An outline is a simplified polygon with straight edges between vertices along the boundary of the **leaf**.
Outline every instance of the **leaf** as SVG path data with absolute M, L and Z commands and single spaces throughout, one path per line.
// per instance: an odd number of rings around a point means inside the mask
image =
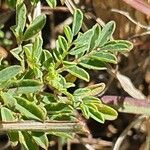
M 33 93 L 37 92 L 41 90 L 43 86 L 41 82 L 35 80 L 29 79 L 22 79 L 24 80 L 15 81 L 17 82 L 13 83 L 13 85 L 9 87 L 9 91 L 14 93 L 15 92 L 17 94 L 26 94 Z
M 85 87 L 86 88 L 80 88 L 74 91 L 73 95 L 76 96 L 80 96 L 87 95 L 87 92 L 90 92 L 90 89 L 89 89 Z
M 73 21 L 72 32 L 74 36 L 78 33 L 82 25 L 83 19 L 83 14 L 80 9 L 76 9 L 73 16 Z
M 66 40 L 63 36 L 59 36 L 58 39 L 59 46 L 63 51 L 67 51 L 68 49 L 68 45 Z
M 98 95 L 100 93 L 105 89 L 105 84 L 103 83 L 97 83 L 99 84 L 94 84 L 87 87 L 88 88 L 91 90 L 89 94 L 88 92 L 89 97 L 90 95 L 93 96 Z
M 135 88 L 135 87 L 129 78 L 123 75 L 118 72 L 117 71 L 116 76 L 120 83 L 122 87 L 128 94 L 134 98 L 141 99 L 145 99 L 145 96 L 141 93 L 142 92 Z
M 84 51 L 88 51 L 90 48 L 92 38 L 94 34 L 94 32 L 93 28 L 89 30 L 82 34 L 78 35 L 77 39 L 74 41 L 75 47 L 79 47 L 83 45 L 87 45 L 86 50 Z
M 16 15 L 16 20 L 17 28 L 21 30 L 23 32 L 25 27 L 26 21 L 26 14 L 27 12 L 26 7 L 24 3 L 21 4 L 17 6 Z
M 57 1 L 55 0 L 46 0 L 46 1 L 51 8 L 52 8 L 56 7 L 57 3 Z
M 98 83 L 100 84 L 96 84 L 88 86 L 84 88 L 80 88 L 76 90 L 75 91 L 73 95 L 75 96 L 86 97 L 88 95 L 89 96 L 93 96 L 97 95 L 103 91 L 105 87 L 105 84 L 103 83 Z
M 47 149 L 48 147 L 48 139 L 45 133 L 37 132 L 32 132 L 31 135 L 34 140 L 37 144 L 38 145 L 44 149 Z
M 12 111 L 5 107 L 1 107 L 0 111 L 1 109 L 1 115 L 2 121 L 6 122 L 15 121 L 15 119 L 13 115 Z
M 0 71 L 0 83 L 4 82 L 13 78 L 22 71 L 21 66 L 17 65 L 13 65 L 15 66 L 11 66 L 4 69 Z
M 34 119 L 39 121 L 43 121 L 45 119 L 45 115 L 46 115 L 40 107 L 34 103 L 27 100 L 27 99 L 19 97 L 16 97 L 17 101 L 16 109 L 24 116 L 25 116 L 30 119 Z
M 63 138 L 71 139 L 73 136 L 73 134 L 68 132 L 69 133 L 63 132 L 50 132 L 50 134 Z
M 104 123 L 105 120 L 103 114 L 102 113 L 98 111 L 93 108 L 89 108 L 90 116 L 92 118 L 98 122 L 100 123 Z
M 85 53 L 83 52 L 87 51 L 88 47 L 88 45 L 78 45 L 80 46 L 76 46 L 69 51 L 69 54 L 72 55 L 77 55 L 81 53 Z
M 43 13 L 42 15 L 40 15 L 33 20 L 33 21 L 29 26 L 25 32 L 23 38 L 24 41 L 26 41 L 30 39 L 34 36 L 40 32 L 38 31 L 42 31 L 41 30 L 45 24 L 46 22 L 46 17 Z
M 64 121 L 68 121 L 66 120 L 70 121 L 74 121 L 75 119 L 75 118 L 72 113 L 65 113 L 61 112 L 57 114 L 51 114 L 53 115 L 49 116 L 50 120 L 55 120 Z
M 15 48 L 10 51 L 13 56 L 18 60 L 21 62 L 22 60 L 21 55 L 20 55 L 22 51 L 22 49 L 19 45 L 19 47 Z
M 75 62 L 67 61 L 63 61 L 63 64 L 68 67 L 73 65 L 77 65 L 77 63 Z
M 9 109 L 5 107 L 1 107 L 0 112 L 1 110 L 1 120 L 4 122 L 11 122 L 15 121 L 15 117 L 13 116 L 13 112 Z M 16 132 L 10 131 L 12 132 L 8 132 L 9 137 L 12 143 L 13 142 L 17 142 L 18 140 L 18 132 Z
M 88 103 L 91 103 L 95 105 L 96 104 L 101 104 L 102 103 L 100 99 L 92 96 L 87 96 L 82 99 L 82 100 L 85 105 Z
M 100 48 L 100 51 L 104 51 L 117 52 L 128 52 L 133 48 L 133 44 L 131 42 L 123 40 L 116 40 L 108 42 L 104 45 L 104 46 Z
M 35 40 L 33 44 L 33 48 L 31 49 L 33 49 L 32 54 L 33 59 L 36 59 L 36 62 L 38 62 L 42 53 L 42 48 L 43 42 L 42 38 L 38 36 Z
M 43 51 L 42 55 L 40 59 L 41 59 L 41 63 L 43 63 L 43 66 L 48 70 L 49 67 L 51 63 L 54 63 L 54 60 L 52 54 L 47 50 L 43 50 Z
M 45 105 L 46 111 L 47 109 L 48 114 L 54 114 L 65 113 L 69 113 L 73 110 L 68 106 L 66 105 L 68 104 L 62 103 L 58 102 L 60 103 L 52 103 Z
M 100 26 L 101 25 L 97 24 L 95 26 L 94 25 L 92 29 L 94 33 L 92 39 L 91 38 L 90 50 L 91 50 L 97 47 L 98 45 L 98 40 L 101 30 Z
M 19 132 L 19 141 L 21 145 L 21 150 L 39 150 L 38 146 L 33 140 L 32 136 L 27 132 Z
M 107 120 L 112 120 L 116 119 L 118 115 L 117 111 L 112 108 L 108 106 L 103 104 L 99 104 L 99 106 L 97 103 L 97 107 L 100 112 L 103 113 L 104 118 Z
M 98 52 L 94 54 L 91 56 L 91 58 L 102 61 L 102 62 L 106 62 L 110 63 L 117 64 L 117 60 L 116 56 L 110 53 L 106 52 Z
M 70 27 L 69 26 L 65 26 L 64 28 L 64 32 L 67 39 L 69 43 L 71 43 L 73 38 L 73 35 Z
M 16 12 L 16 25 L 12 26 L 11 29 L 13 32 L 17 40 L 17 42 L 19 45 L 22 41 L 23 32 L 25 27 L 26 21 L 26 14 L 27 12 L 25 4 L 21 3 L 22 4 L 17 5 Z
M 89 109 L 88 106 L 87 106 L 83 104 L 81 104 L 80 107 L 81 110 L 83 115 L 86 119 L 89 119 L 90 115 L 89 113 Z
M 72 66 L 66 67 L 66 70 L 73 75 L 79 78 L 88 82 L 89 82 L 89 80 L 90 78 L 88 73 L 83 69 L 78 67 L 79 66 L 73 65 Z
M 98 45 L 101 47 L 109 40 L 113 33 L 115 29 L 115 22 L 113 21 L 111 21 L 107 23 L 103 28 L 99 36 L 98 41 Z
M 107 68 L 106 69 L 106 64 L 103 62 L 99 60 L 91 59 L 87 58 L 82 60 L 81 60 L 79 64 L 80 65 L 88 69 L 99 70 L 106 70 Z
M 8 93 L 4 92 L 2 93 L 1 94 L 1 98 L 3 99 L 4 105 L 8 106 L 9 107 L 14 109 L 16 105 L 16 100 L 11 94 L 7 92 Z

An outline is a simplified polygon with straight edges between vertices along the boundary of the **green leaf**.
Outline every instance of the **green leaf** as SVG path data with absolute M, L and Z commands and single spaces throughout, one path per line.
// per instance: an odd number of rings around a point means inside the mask
M 67 51 L 68 49 L 68 44 L 66 40 L 63 36 L 59 36 L 58 39 L 59 46 L 63 51 Z
M 63 138 L 71 139 L 73 136 L 73 134 L 72 133 L 60 132 L 50 132 L 50 134 Z
M 32 57 L 37 60 L 35 61 L 38 62 L 42 53 L 42 48 L 43 42 L 42 38 L 38 36 L 35 40 L 33 44 L 33 46 Z
M 79 78 L 88 82 L 89 82 L 89 80 L 90 78 L 88 73 L 83 69 L 75 65 L 71 65 L 73 66 L 66 67 L 66 70 L 73 75 Z
M 45 133 L 35 132 L 33 132 L 31 133 L 32 137 L 37 144 L 44 149 L 47 149 L 48 147 L 48 139 Z
M 19 47 L 15 48 L 10 51 L 13 56 L 18 60 L 19 60 L 21 63 L 22 59 L 21 55 L 22 49 L 19 45 Z
M 7 122 L 16 120 L 15 119 L 12 112 L 12 111 L 5 107 L 1 107 L 0 111 L 1 109 L 1 115 L 2 121 Z
M 38 146 L 33 139 L 31 135 L 27 132 L 19 132 L 19 141 L 21 145 L 21 150 L 39 150 L 39 147 Z
M 82 99 L 82 100 L 85 105 L 88 103 L 91 103 L 95 105 L 96 104 L 101 104 L 102 103 L 100 99 L 92 96 L 87 96 Z
M 77 65 L 77 63 L 75 62 L 67 61 L 63 61 L 63 64 L 68 67 L 73 65 Z
M 43 63 L 43 65 L 48 71 L 48 69 L 50 65 L 50 64 L 54 62 L 54 59 L 51 53 L 47 50 L 43 50 L 43 52 L 40 59 L 41 63 Z
M 81 104 L 80 107 L 81 110 L 83 115 L 86 119 L 89 119 L 90 115 L 89 113 L 89 109 L 88 106 L 87 106 L 83 104 Z
M 40 15 L 34 19 L 32 23 L 31 23 L 27 29 L 24 34 L 23 39 L 24 40 L 26 41 L 30 39 L 34 36 L 39 33 L 44 26 L 46 22 L 46 17 L 43 13 L 42 15 Z
M 51 114 L 53 115 L 49 116 L 50 120 L 57 120 L 64 121 L 62 120 L 66 121 L 68 120 L 69 121 L 74 121 L 75 119 L 75 118 L 72 113 L 65 113 L 61 112 L 57 114 Z
M 65 26 L 64 28 L 64 32 L 67 39 L 69 43 L 71 43 L 73 38 L 73 35 L 70 27 L 69 26 Z
M 93 26 L 92 31 L 93 29 L 94 35 L 92 37 L 90 46 L 90 50 L 91 50 L 97 47 L 99 43 L 98 44 L 98 40 L 101 30 L 101 28 L 99 24 L 95 24 L 97 25 Z
M 19 30 L 20 28 L 23 33 L 25 27 L 26 21 L 26 14 L 27 12 L 25 4 L 21 3 L 23 4 L 21 4 L 17 6 L 16 15 L 16 21 L 17 27 Z
M 107 23 L 103 28 L 99 36 L 98 41 L 98 45 L 101 47 L 102 46 L 109 40 L 113 33 L 115 29 L 115 22 L 113 21 L 111 21 Z
M 33 93 L 37 92 L 41 90 L 43 86 L 41 82 L 35 80 L 29 79 L 22 79 L 24 80 L 20 80 L 13 83 L 9 88 L 9 92 L 12 92 L 18 94 L 26 94 Z
M 27 99 L 19 97 L 16 97 L 17 101 L 16 109 L 24 116 L 30 119 L 34 119 L 36 120 L 43 121 L 45 119 L 45 115 L 46 115 L 40 107 L 34 103 L 27 100 Z
M 52 8 L 56 7 L 57 3 L 57 1 L 55 0 L 46 0 L 46 1 L 51 8 Z
M 22 41 L 23 32 L 25 27 L 26 21 L 26 14 L 27 12 L 25 4 L 21 3 L 22 4 L 17 5 L 16 12 L 16 25 L 12 26 L 11 29 L 13 32 L 17 40 L 17 41 L 19 45 Z
M 80 96 L 87 95 L 87 92 L 90 92 L 90 89 L 89 89 L 85 87 L 86 88 L 80 88 L 74 91 L 73 95 L 76 96 Z
M 89 51 L 91 44 L 92 37 L 94 36 L 94 32 L 93 28 L 87 31 L 83 34 L 79 35 L 75 41 L 74 40 L 75 47 L 80 47 L 82 45 L 86 45 L 86 47 L 84 51 Z
M 62 103 L 51 103 L 46 105 L 45 106 L 45 107 L 48 112 L 48 114 L 54 114 L 65 113 L 69 113 L 73 110 L 68 106 L 66 105 L 68 104 Z
M 106 64 L 103 62 L 98 60 L 86 58 L 86 59 L 80 61 L 79 65 L 80 65 L 88 69 L 99 70 L 106 70 L 107 68 L 106 69 Z
M 105 119 L 104 120 L 104 115 L 100 112 L 96 110 L 94 109 L 96 108 L 92 108 L 90 107 L 89 109 L 90 117 L 94 119 L 95 120 L 100 123 L 104 123 Z
M 116 40 L 108 42 L 104 45 L 104 46 L 100 48 L 100 51 L 104 51 L 117 52 L 128 52 L 133 48 L 133 44 L 131 42 L 123 40 Z
M 1 98 L 3 99 L 4 105 L 8 106 L 9 107 L 14 109 L 16 105 L 16 100 L 11 94 L 7 92 L 8 93 L 4 92 L 2 93 L 1 94 Z
M 116 64 L 117 64 L 117 59 L 115 55 L 107 52 L 100 52 L 102 51 L 98 52 L 92 55 L 91 58 L 102 61 L 103 62 L 111 63 Z
M 105 88 L 105 84 L 103 83 L 97 83 L 99 84 L 95 84 L 85 87 L 91 90 L 88 94 L 89 96 L 93 96 L 97 95 L 102 92 Z
M 72 31 L 73 35 L 76 35 L 79 31 L 82 25 L 83 19 L 83 14 L 80 9 L 76 9 L 73 16 L 73 22 Z
M 108 120 L 112 120 L 116 119 L 118 115 L 117 111 L 112 108 L 108 106 L 103 104 L 98 104 L 100 105 L 97 105 L 98 110 L 102 113 L 103 113 L 105 119 Z
M 81 53 L 85 53 L 83 52 L 87 51 L 88 47 L 88 45 L 78 45 L 80 46 L 76 46 L 69 51 L 69 54 L 72 55 L 77 55 Z
M 4 82 L 13 78 L 22 71 L 21 66 L 17 65 L 13 65 L 15 66 L 11 66 L 4 69 L 0 71 L 0 83 Z

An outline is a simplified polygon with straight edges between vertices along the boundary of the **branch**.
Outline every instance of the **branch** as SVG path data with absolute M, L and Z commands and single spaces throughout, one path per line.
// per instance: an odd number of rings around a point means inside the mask
M 20 122 L 1 122 L 0 125 L 0 132 L 17 131 L 28 131 L 45 132 L 69 132 L 82 133 L 86 133 L 88 132 L 86 128 L 85 129 L 85 125 L 81 122 L 69 122 L 61 121 L 51 122 L 47 122 L 41 123 L 43 122 L 29 121 L 24 121 Z
M 147 100 L 142 100 L 129 97 L 112 96 L 111 96 L 104 96 L 101 98 L 103 102 L 112 107 L 120 112 L 126 113 L 141 114 L 150 115 L 150 102 Z
M 150 5 L 149 5 L 143 1 L 141 0 L 123 0 L 123 1 L 132 7 L 144 14 L 148 16 L 150 16 Z
M 118 138 L 114 146 L 113 150 L 120 150 L 120 147 L 123 141 L 132 127 L 133 127 L 138 123 L 143 121 L 147 118 L 146 117 L 142 115 L 143 116 L 139 116 L 134 119 L 129 125 L 129 127 L 128 125 L 126 129 L 125 127 L 125 129 Z
M 121 14 L 130 20 L 131 22 L 140 27 L 147 30 L 150 30 L 150 26 L 143 25 L 139 22 L 138 22 L 131 17 L 128 12 L 123 11 L 121 10 L 115 9 L 111 9 L 112 12 L 115 12 Z

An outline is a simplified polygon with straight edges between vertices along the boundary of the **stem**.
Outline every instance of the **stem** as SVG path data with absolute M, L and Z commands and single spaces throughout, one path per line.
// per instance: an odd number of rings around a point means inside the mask
M 145 121 L 146 116 L 142 115 L 143 116 L 138 116 L 138 118 L 136 117 L 129 125 L 121 134 L 118 138 L 114 146 L 113 150 L 120 150 L 120 147 L 123 141 L 127 135 L 129 130 L 135 125 L 138 123 L 143 121 L 144 119 Z
M 17 131 L 28 131 L 45 132 L 68 132 L 66 133 L 70 132 L 83 133 L 87 133 L 87 130 L 85 128 L 83 123 L 79 122 L 56 121 L 52 122 L 47 122 L 41 123 L 43 122 L 29 121 L 25 121 L 21 122 L 1 122 L 0 125 L 0 132 Z

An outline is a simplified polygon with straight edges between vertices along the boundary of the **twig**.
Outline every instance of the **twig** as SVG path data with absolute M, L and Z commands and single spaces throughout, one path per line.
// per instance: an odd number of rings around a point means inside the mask
M 67 150 L 71 150 L 71 143 L 70 139 L 67 139 Z
M 46 14 L 49 14 L 53 12 L 59 12 L 64 13 L 65 12 L 69 12 L 69 9 L 66 7 L 62 7 L 58 6 L 55 8 L 51 8 L 46 6 L 42 6 L 44 7 L 41 7 L 41 11 Z
M 0 132 L 17 131 L 28 131 L 45 132 L 70 132 L 83 133 L 87 133 L 88 131 L 84 128 L 84 124 L 80 122 L 65 122 L 61 121 L 51 122 L 47 122 L 41 123 L 43 122 L 29 121 L 24 121 L 22 122 L 1 122 L 0 125 Z
M 71 143 L 77 144 L 81 143 L 85 145 L 85 144 L 94 145 L 99 145 L 100 148 L 100 146 L 103 147 L 112 147 L 112 142 L 100 139 L 96 139 L 91 137 L 92 138 L 84 138 L 78 137 L 73 139 L 72 138 Z
M 104 103 L 112 107 L 118 111 L 121 112 L 125 113 L 140 114 L 150 115 L 150 111 L 149 110 L 150 106 L 150 102 L 147 100 L 137 99 L 129 97 L 112 96 L 110 96 L 106 95 L 101 98 L 103 102 Z
M 70 3 L 70 0 L 65 0 L 65 3 L 70 12 L 73 14 L 74 10 L 74 9 Z
M 127 135 L 129 130 L 135 125 L 138 123 L 143 121 L 144 119 L 145 121 L 146 116 L 142 115 L 143 116 L 139 116 L 134 119 L 129 125 L 121 134 L 118 138 L 114 146 L 113 150 L 120 150 L 120 147 L 123 141 Z
M 138 37 L 147 36 L 145 35 L 150 35 L 150 30 L 145 32 L 144 32 L 140 34 L 136 34 L 128 38 L 128 39 L 132 39 Z
M 120 14 L 124 16 L 130 20 L 131 22 L 140 27 L 147 30 L 150 30 L 150 25 L 146 26 L 147 25 L 143 25 L 139 22 L 138 22 L 131 17 L 128 12 L 123 11 L 121 10 L 115 9 L 111 9 L 112 12 L 115 12 Z
M 143 13 L 148 16 L 150 16 L 150 5 L 149 5 L 142 0 L 122 0 L 129 5 L 142 13 Z

